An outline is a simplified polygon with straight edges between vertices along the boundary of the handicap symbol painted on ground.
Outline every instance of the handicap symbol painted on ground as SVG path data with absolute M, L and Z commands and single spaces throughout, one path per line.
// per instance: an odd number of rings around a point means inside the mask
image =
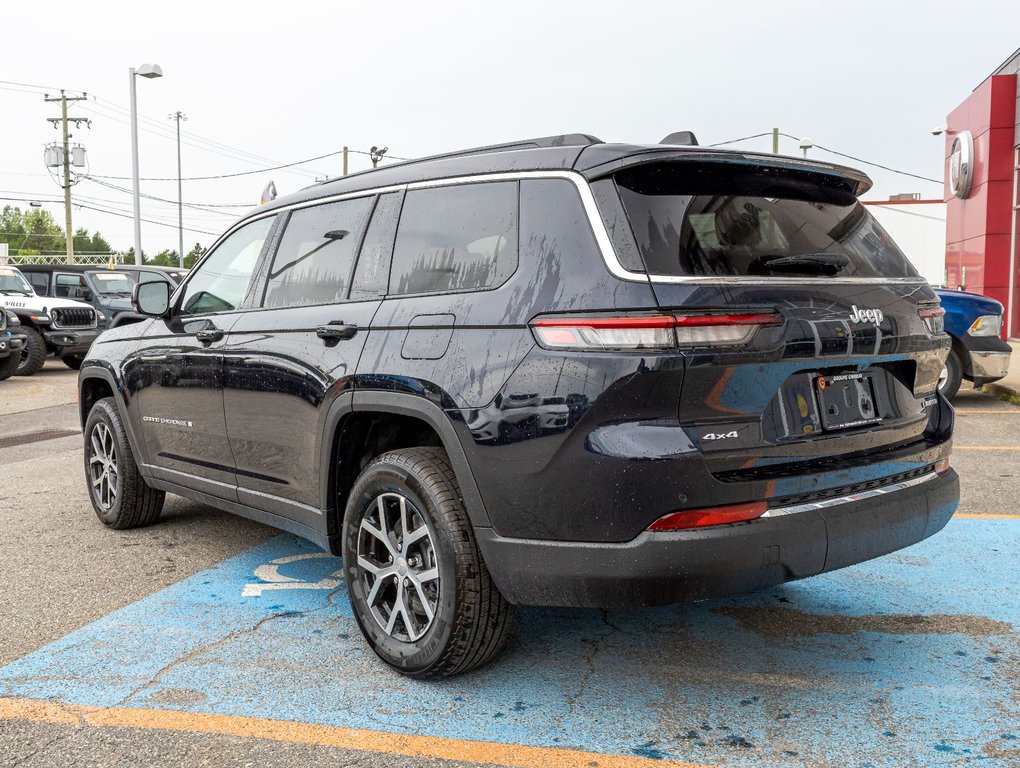
M 241 593 L 243 597 L 258 597 L 270 590 L 333 590 L 342 585 L 342 569 L 338 569 L 314 582 L 292 576 L 281 574 L 279 568 L 292 563 L 313 560 L 321 560 L 338 561 L 336 557 L 324 552 L 312 552 L 275 558 L 268 563 L 259 566 L 254 569 L 254 576 L 261 581 L 257 583 L 249 583 L 244 586 Z

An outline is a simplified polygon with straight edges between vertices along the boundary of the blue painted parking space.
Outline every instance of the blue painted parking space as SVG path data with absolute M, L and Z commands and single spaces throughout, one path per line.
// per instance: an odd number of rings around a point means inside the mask
M 133 707 L 292 721 L 465 740 L 563 748 L 721 766 L 865 766 L 1020 765 L 1020 602 L 1015 578 L 1020 571 L 1020 520 L 955 519 L 941 535 L 881 560 L 755 594 L 694 605 L 621 612 L 529 608 L 519 611 L 517 637 L 503 658 L 475 673 L 439 683 L 410 681 L 386 669 L 363 644 L 342 585 L 339 561 L 286 534 L 117 611 L 0 669 L 0 696 L 53 700 L 96 707 Z

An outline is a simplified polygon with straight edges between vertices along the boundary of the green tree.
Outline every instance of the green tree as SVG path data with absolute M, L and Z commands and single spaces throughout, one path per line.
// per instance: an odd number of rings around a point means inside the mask
M 184 261 L 184 266 L 189 269 L 195 266 L 197 262 L 205 253 L 207 249 L 199 243 L 196 243 L 194 247 L 186 254 Z
M 112 247 L 98 231 L 91 235 L 86 228 L 80 228 L 75 231 L 73 245 L 75 253 L 96 253 L 107 254 L 112 252 Z
M 64 232 L 48 211 L 37 209 L 23 211 L 19 208 L 7 205 L 0 214 L 0 242 L 8 243 L 10 255 L 22 255 L 40 253 L 56 253 L 65 250 Z
M 146 263 L 156 266 L 173 267 L 179 266 L 179 261 L 178 252 L 173 249 L 166 249 L 157 253 L 155 257 L 146 260 Z

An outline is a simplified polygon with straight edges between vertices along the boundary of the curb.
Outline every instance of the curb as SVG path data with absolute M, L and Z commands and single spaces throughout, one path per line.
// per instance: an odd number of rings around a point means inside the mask
M 1007 384 L 1000 381 L 990 383 L 983 385 L 982 389 L 987 392 L 1002 399 L 1013 401 L 1020 401 L 1020 385 Z

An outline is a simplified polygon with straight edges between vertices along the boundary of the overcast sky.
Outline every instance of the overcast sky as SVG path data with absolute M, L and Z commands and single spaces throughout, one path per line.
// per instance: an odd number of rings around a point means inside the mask
M 675 130 L 693 130 L 703 145 L 769 131 L 772 127 L 858 157 L 940 180 L 944 143 L 931 129 L 1020 44 L 1020 3 L 979 1 L 959 2 L 620 2 L 371 2 L 87 2 L 5 3 L 0 80 L 87 92 L 91 100 L 74 105 L 70 114 L 91 117 L 93 127 L 72 132 L 87 147 L 90 174 L 130 177 L 128 67 L 158 62 L 165 77 L 138 81 L 142 177 L 176 177 L 176 152 L 169 112 L 184 111 L 184 177 L 239 173 L 335 152 L 347 143 L 353 151 L 388 145 L 393 156 L 414 157 L 476 145 L 567 132 L 587 132 L 609 141 L 655 142 Z M 60 136 L 45 120 L 60 113 L 37 89 L 0 83 L 0 196 L 37 198 L 63 223 L 60 189 L 43 166 L 42 147 Z M 283 195 L 342 169 L 337 156 L 299 167 L 225 179 L 183 182 L 185 203 L 216 206 L 254 203 L 270 179 Z M 143 199 L 142 216 L 174 225 L 143 223 L 143 248 L 148 254 L 177 245 L 176 206 Z M 74 208 L 74 226 L 100 230 L 118 251 L 132 246 L 132 220 L 104 212 Z M 208 245 L 244 207 L 215 213 L 185 208 L 185 238 L 186 250 L 197 241 Z M 130 216 L 131 196 L 85 179 L 72 190 L 77 202 Z M 940 185 L 861 166 L 876 180 L 872 200 L 903 191 L 940 197 Z M 142 193 L 176 201 L 177 181 L 142 181 Z M 734 146 L 769 151 L 770 136 Z M 367 156 L 351 155 L 352 171 L 370 166 Z M 780 151 L 799 155 L 796 141 L 784 139 Z M 854 164 L 814 149 L 811 156 Z M 128 189 L 131 180 L 108 179 L 107 183 Z

